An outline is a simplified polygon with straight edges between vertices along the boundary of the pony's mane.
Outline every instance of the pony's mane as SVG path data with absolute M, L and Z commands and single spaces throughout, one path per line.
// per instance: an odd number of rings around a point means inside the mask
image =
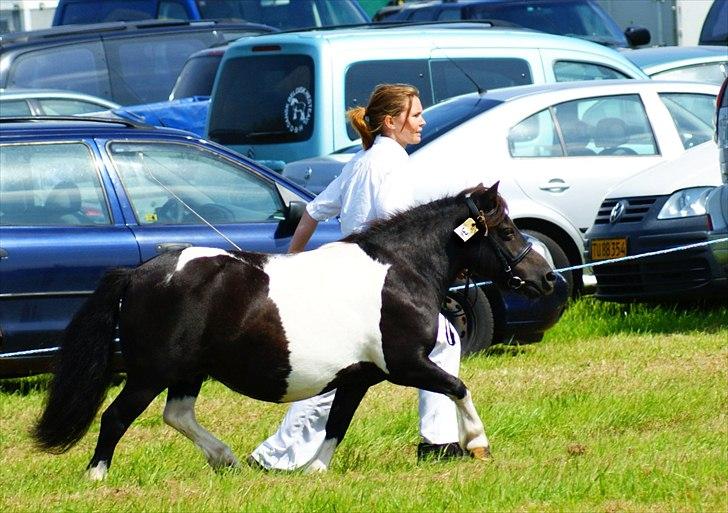
M 433 217 L 441 218 L 444 210 L 454 206 L 464 206 L 466 196 L 479 188 L 475 187 L 463 191 L 455 195 L 447 195 L 433 201 L 415 206 L 407 210 L 398 211 L 389 217 L 369 222 L 364 229 L 343 239 L 349 241 L 356 241 L 369 238 L 383 232 L 387 231 L 390 227 L 395 225 L 399 227 L 407 226 L 418 223 L 422 223 L 422 219 L 429 219 Z M 489 227 L 495 226 L 502 222 L 508 212 L 507 204 L 499 193 L 496 197 L 496 205 L 489 211 L 485 213 L 487 217 L 487 223 Z

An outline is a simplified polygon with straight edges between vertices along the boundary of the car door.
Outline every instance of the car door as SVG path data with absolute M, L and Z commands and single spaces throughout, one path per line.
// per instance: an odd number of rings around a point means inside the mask
M 684 151 L 671 117 L 664 104 L 654 92 L 640 94 L 636 93 L 597 95 L 553 104 L 512 125 L 507 139 L 515 179 L 527 195 L 561 212 L 584 232 L 592 224 L 603 196 L 610 187 L 638 172 Z
M 56 346 L 61 332 L 82 302 L 95 288 L 102 274 L 110 268 L 139 265 L 140 257 L 134 236 L 125 225 L 117 202 L 92 141 L 76 140 L 52 142 L 44 141 L 10 143 L 0 146 L 0 287 L 0 324 L 3 353 Z
M 244 250 L 269 253 L 287 252 L 293 228 L 285 224 L 286 202 L 281 193 L 281 189 L 291 199 L 304 200 L 292 192 L 282 189 L 271 179 L 242 162 L 198 144 L 166 141 L 140 141 L 112 140 L 104 142 L 108 158 L 115 169 L 118 179 L 117 186 L 128 201 L 125 214 L 130 228 L 135 234 L 144 261 L 162 253 L 190 246 L 210 246 L 233 249 L 237 246 Z M 325 225 L 312 243 L 312 246 L 339 238 L 338 224 L 334 221 Z

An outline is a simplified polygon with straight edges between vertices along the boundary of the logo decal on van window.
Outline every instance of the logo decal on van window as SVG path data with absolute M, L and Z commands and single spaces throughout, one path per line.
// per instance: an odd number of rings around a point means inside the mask
M 309 123 L 311 118 L 312 108 L 313 101 L 310 92 L 304 87 L 297 87 L 287 97 L 284 109 L 284 118 L 286 126 L 291 133 L 299 133 L 304 130 Z

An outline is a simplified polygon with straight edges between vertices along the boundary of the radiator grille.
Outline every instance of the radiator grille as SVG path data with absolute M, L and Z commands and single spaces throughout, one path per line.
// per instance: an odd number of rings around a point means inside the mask
M 623 214 L 615 224 L 631 222 L 641 222 L 645 216 L 657 199 L 657 196 L 651 196 L 649 197 L 640 197 L 621 199 L 608 199 L 603 202 L 598 211 L 596 219 L 594 223 L 596 225 L 610 223 L 610 215 L 613 209 L 618 202 L 622 201 L 626 203 L 626 207 Z

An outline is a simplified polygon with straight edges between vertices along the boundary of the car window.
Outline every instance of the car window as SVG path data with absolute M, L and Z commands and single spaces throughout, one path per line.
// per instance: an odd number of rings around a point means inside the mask
M 345 74 L 345 108 L 347 109 L 358 106 L 366 106 L 372 91 L 379 83 L 398 82 L 411 84 L 418 88 L 424 109 L 433 103 L 428 69 L 426 59 L 410 59 L 408 60 L 385 60 L 358 62 L 351 65 Z M 347 123 L 347 132 L 351 140 L 359 139 L 359 134 Z
M 163 34 L 143 37 L 110 39 L 105 42 L 114 101 L 125 105 L 150 103 L 167 99 L 186 60 L 193 53 L 212 45 L 216 38 L 211 32 L 186 33 L 183 38 L 178 34 Z
M 557 106 L 557 113 L 560 106 L 562 111 L 568 107 L 575 109 L 578 119 L 584 122 L 592 140 L 590 148 L 595 150 L 600 156 L 623 155 L 657 155 L 658 151 L 651 125 L 645 109 L 638 94 L 588 98 L 574 101 L 572 107 L 568 103 Z
M 29 104 L 24 100 L 7 100 L 3 101 L 0 101 L 0 117 L 27 116 L 33 115 L 32 114 Z
M 92 154 L 86 145 L 79 143 L 58 144 L 21 144 L 5 145 L 0 148 L 0 225 L 86 226 L 110 224 L 109 212 Z
M 528 118 L 511 129 L 509 135 L 509 146 L 511 155 L 515 157 L 539 157 L 582 156 L 598 155 L 604 156 L 643 155 L 657 155 L 657 148 L 652 130 L 643 105 L 638 95 L 619 95 L 615 96 L 581 99 L 561 103 Z
M 289 143 L 308 140 L 313 132 L 315 87 L 314 89 L 313 59 L 304 55 L 257 56 L 232 59 L 223 67 L 217 88 L 218 101 L 212 103 L 212 109 L 209 115 L 209 138 L 223 144 Z M 240 80 L 254 75 L 256 80 Z
M 699 40 L 701 44 L 725 44 L 728 39 L 728 2 L 719 0 L 715 0 L 712 5 L 707 15 L 702 28 Z
M 630 79 L 629 76 L 613 68 L 603 65 L 588 62 L 574 61 L 555 61 L 553 69 L 554 75 L 557 82 L 588 80 Z
M 433 19 L 435 15 L 434 8 L 421 8 L 419 9 L 413 9 L 410 14 L 408 20 L 412 22 L 425 21 L 429 21 Z
M 471 59 L 436 59 L 431 61 L 431 68 L 434 98 L 435 103 L 458 95 L 477 91 L 475 83 L 483 90 L 489 90 L 533 83 L 532 74 L 528 63 L 525 59 L 511 58 L 475 58 Z
M 204 224 L 194 212 L 210 223 L 217 224 L 256 222 L 276 222 L 280 220 L 284 207 L 275 185 L 247 169 L 220 156 L 192 145 L 175 143 L 146 143 L 112 142 L 109 147 L 113 163 L 119 174 L 134 211 L 138 223 L 143 225 L 192 224 Z
M 188 60 L 181 71 L 172 91 L 170 95 L 170 100 L 195 96 L 210 96 L 212 89 L 216 73 L 222 58 L 222 52 L 216 54 L 201 56 Z
M 55 98 L 40 98 L 35 100 L 37 101 L 45 115 L 72 115 L 79 114 L 102 111 L 107 109 L 106 107 L 93 103 L 80 100 Z
M 158 9 L 157 18 L 164 19 L 176 19 L 187 20 L 189 17 L 182 0 L 161 0 Z
M 88 42 L 41 49 L 24 53 L 15 60 L 9 72 L 8 88 L 45 88 L 68 89 L 69 84 L 73 84 L 73 90 L 96 96 L 111 98 L 111 86 L 108 74 L 103 48 L 100 42 Z
M 510 154 L 515 157 L 559 157 L 564 155 L 550 109 L 546 109 L 527 118 L 510 129 L 508 139 Z
M 707 142 L 713 138 L 715 105 L 715 97 L 710 95 L 683 93 L 662 93 L 660 97 L 669 111 L 674 121 L 683 145 L 685 149 Z
M 458 20 L 462 19 L 462 12 L 459 8 L 455 9 L 451 8 L 444 8 L 439 12 L 437 19 L 440 20 Z
M 668 70 L 652 74 L 650 78 L 664 80 L 688 81 L 705 82 L 720 85 L 725 77 L 728 69 L 728 61 L 726 62 L 720 62 L 687 66 Z
M 107 21 L 136 20 L 141 20 L 153 18 L 153 4 L 147 0 L 106 0 L 102 2 L 98 2 L 91 8 L 85 3 L 68 3 L 63 6 L 63 24 L 95 23 Z

